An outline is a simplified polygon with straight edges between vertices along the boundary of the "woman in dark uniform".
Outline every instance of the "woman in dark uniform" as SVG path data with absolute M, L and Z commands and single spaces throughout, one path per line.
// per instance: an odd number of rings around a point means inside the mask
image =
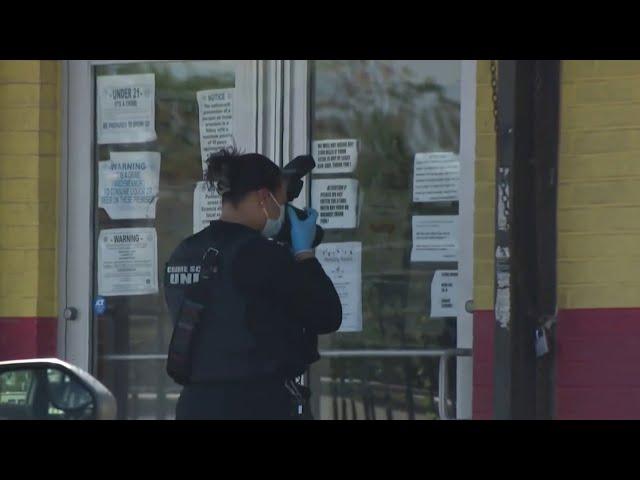
M 286 178 L 275 164 L 261 154 L 239 154 L 232 150 L 226 150 L 208 158 L 207 181 L 222 195 L 222 215 L 202 231 L 185 239 L 174 252 L 168 264 L 165 279 L 165 295 L 174 323 L 181 313 L 181 307 L 196 277 L 171 272 L 192 272 L 198 270 L 205 252 L 215 253 L 217 282 L 206 286 L 202 312 L 192 346 L 192 370 L 177 404 L 176 419 L 297 419 L 300 392 L 293 379 L 305 372 L 309 365 L 318 360 L 317 335 L 335 332 L 341 324 L 342 312 L 339 298 L 332 283 L 315 257 L 312 246 L 316 231 L 317 213 L 309 208 L 307 218 L 302 220 L 290 209 L 291 241 L 286 245 L 270 239 L 279 233 L 284 221 L 286 204 Z

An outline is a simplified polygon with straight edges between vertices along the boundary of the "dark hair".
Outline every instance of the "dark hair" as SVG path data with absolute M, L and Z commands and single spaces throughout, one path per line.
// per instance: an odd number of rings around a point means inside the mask
M 234 147 L 229 147 L 210 155 L 206 161 L 207 165 L 206 181 L 222 196 L 223 202 L 230 201 L 235 205 L 239 202 L 250 192 L 265 188 L 274 193 L 280 185 L 282 179 L 280 169 L 266 156 L 256 153 L 245 154 L 241 153 Z

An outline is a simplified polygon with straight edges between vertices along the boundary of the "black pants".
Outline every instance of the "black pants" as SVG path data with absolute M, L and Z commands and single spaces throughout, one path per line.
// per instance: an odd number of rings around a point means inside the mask
M 290 392 L 284 387 L 284 381 L 269 380 L 265 381 L 225 382 L 210 384 L 189 385 L 184 387 L 177 404 L 176 415 L 176 420 L 287 420 L 296 419 L 294 399 Z

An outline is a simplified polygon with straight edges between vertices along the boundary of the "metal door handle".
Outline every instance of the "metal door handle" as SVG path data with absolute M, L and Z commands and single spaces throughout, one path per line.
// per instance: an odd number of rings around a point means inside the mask
M 70 320 L 76 320 L 78 316 L 78 311 L 76 308 L 72 307 L 66 307 L 63 314 L 65 320 L 69 321 Z

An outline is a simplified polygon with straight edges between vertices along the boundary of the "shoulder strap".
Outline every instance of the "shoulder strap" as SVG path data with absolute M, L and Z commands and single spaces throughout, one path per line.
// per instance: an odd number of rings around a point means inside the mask
M 222 240 L 214 238 L 213 229 L 209 230 L 209 237 L 213 248 L 217 248 L 223 254 L 222 259 L 223 263 L 230 265 L 233 259 L 239 250 L 249 242 L 259 236 L 258 232 L 249 231 L 243 232 L 238 235 L 231 236 Z
M 200 270 L 199 281 L 187 287 L 184 297 L 204 306 L 208 297 L 208 291 L 214 278 L 223 278 L 230 274 L 233 261 L 237 252 L 250 241 L 256 238 L 259 233 L 250 231 L 242 232 L 237 235 L 232 235 L 225 238 L 215 238 L 212 227 L 208 227 L 207 237 L 209 241 L 206 247 L 202 252 L 202 257 L 200 260 Z M 221 268 L 220 275 L 213 276 L 209 269 L 214 267 Z

